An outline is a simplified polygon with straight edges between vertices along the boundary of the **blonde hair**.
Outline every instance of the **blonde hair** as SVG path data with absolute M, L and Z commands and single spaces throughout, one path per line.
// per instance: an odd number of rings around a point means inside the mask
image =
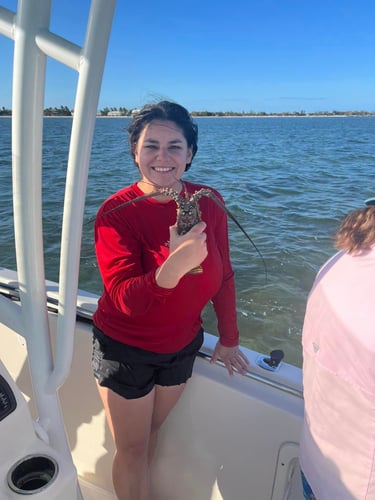
M 341 250 L 347 251 L 349 254 L 369 250 L 375 243 L 375 206 L 371 205 L 362 209 L 355 210 L 346 216 L 339 227 L 335 237 L 335 247 Z

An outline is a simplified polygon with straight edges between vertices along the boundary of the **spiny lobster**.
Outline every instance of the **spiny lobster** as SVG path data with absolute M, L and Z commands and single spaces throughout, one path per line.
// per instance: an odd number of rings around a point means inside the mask
M 100 215 L 103 217 L 126 206 L 145 199 L 162 195 L 163 196 L 169 197 L 175 201 L 177 206 L 177 215 L 176 220 L 177 232 L 181 235 L 185 234 L 195 225 L 202 220 L 198 202 L 202 196 L 210 197 L 219 207 L 225 211 L 227 215 L 239 228 L 251 243 L 262 260 L 267 280 L 267 268 L 263 256 L 249 235 L 235 217 L 215 194 L 214 192 L 207 188 L 203 188 L 195 192 L 190 197 L 186 191 L 185 197 L 181 196 L 177 191 L 167 187 L 161 187 L 150 193 L 138 197 L 134 199 L 121 204 L 118 206 Z M 202 272 L 201 265 L 189 272 L 193 274 Z M 91 219 L 87 222 L 91 222 L 95 219 Z

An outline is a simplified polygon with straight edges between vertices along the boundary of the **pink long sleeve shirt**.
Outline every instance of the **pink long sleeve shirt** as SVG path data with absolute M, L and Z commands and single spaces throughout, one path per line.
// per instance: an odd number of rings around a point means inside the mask
M 318 500 L 375 500 L 375 248 L 363 255 L 352 256 L 346 253 L 336 254 L 319 272 L 308 300 L 303 332 L 303 376 L 305 407 L 305 416 L 300 449 L 300 460 L 301 466 Z
M 176 223 L 176 202 L 161 203 L 152 198 L 140 201 L 103 216 L 103 214 L 123 203 L 143 195 L 142 191 L 135 184 L 121 190 L 104 202 L 97 215 L 95 227 L 95 239 L 97 258 L 104 287 L 93 322 L 108 336 L 123 343 L 158 353 L 171 353 L 179 351 L 193 340 L 202 324 L 201 313 L 208 301 L 212 300 L 218 320 L 218 329 L 222 345 L 229 347 L 238 345 L 238 332 L 236 315 L 234 275 L 229 258 L 228 230 L 226 213 L 211 198 L 203 197 L 198 201 L 202 217 L 206 224 L 208 255 L 202 264 L 203 274 L 186 274 L 174 289 L 167 289 L 158 286 L 155 279 L 155 271 L 169 256 L 169 227 Z M 191 194 L 199 190 L 202 186 L 186 182 L 187 191 Z

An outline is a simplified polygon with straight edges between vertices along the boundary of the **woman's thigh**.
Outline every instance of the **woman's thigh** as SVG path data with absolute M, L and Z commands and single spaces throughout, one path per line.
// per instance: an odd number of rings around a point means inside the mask
M 155 385 L 155 397 L 153 413 L 152 418 L 152 431 L 157 431 L 163 423 L 179 399 L 184 389 L 186 384 L 181 384 L 173 386 L 165 386 Z
M 155 389 L 143 397 L 135 399 L 126 399 L 108 388 L 97 385 L 105 410 L 109 427 L 118 450 L 139 447 L 147 448 L 151 427 L 153 413 L 154 409 Z

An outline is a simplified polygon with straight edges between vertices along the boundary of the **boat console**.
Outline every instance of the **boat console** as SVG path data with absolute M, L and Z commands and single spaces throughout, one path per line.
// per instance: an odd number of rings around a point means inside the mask
M 14 394 L 5 378 L 0 374 L 0 422 L 15 410 L 17 406 L 17 403 Z
M 37 423 L 33 422 L 26 399 L 16 385 L 2 362 L 0 361 L 0 445 L 1 452 L 0 467 L 0 499 L 20 499 L 27 495 L 36 500 L 63 500 L 77 498 L 77 479 L 74 471 L 64 457 L 54 450 L 45 439 L 45 433 L 39 432 L 39 427 Z

